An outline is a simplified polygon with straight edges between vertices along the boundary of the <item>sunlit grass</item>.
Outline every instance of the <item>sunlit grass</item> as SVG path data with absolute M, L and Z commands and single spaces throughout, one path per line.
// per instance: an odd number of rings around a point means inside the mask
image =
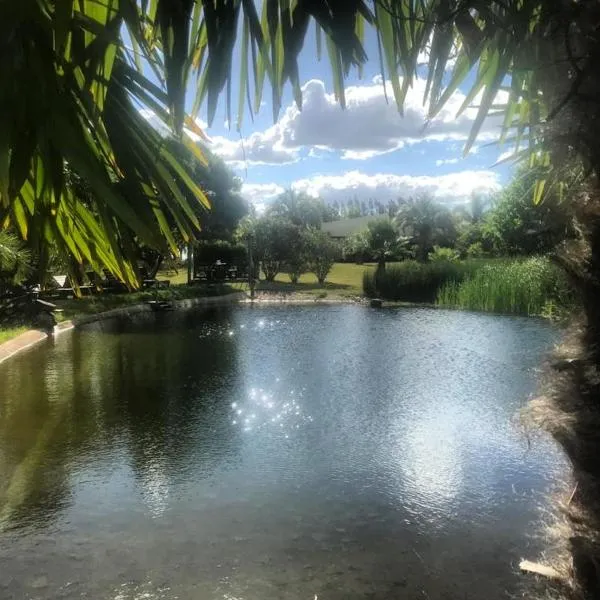
M 374 265 L 370 264 L 366 264 L 360 265 L 352 263 L 335 263 L 328 275 L 324 287 L 319 284 L 316 277 L 313 273 L 304 273 L 300 278 L 296 285 L 290 283 L 287 273 L 279 273 L 273 283 L 269 283 L 264 281 L 260 281 L 260 289 L 266 289 L 286 291 L 294 291 L 315 294 L 319 294 L 325 291 L 332 294 L 345 296 L 352 295 L 362 295 L 362 284 L 363 272 L 374 270 Z
M 557 317 L 574 304 L 574 297 L 563 272 L 546 257 L 535 257 L 530 259 L 507 261 L 497 264 L 488 264 L 461 281 L 449 281 L 441 287 L 438 293 L 436 303 L 441 306 L 498 313 Z
M 14 327 L 0 328 L 0 344 L 8 341 L 14 338 L 27 331 L 28 328 L 24 326 L 16 326 Z

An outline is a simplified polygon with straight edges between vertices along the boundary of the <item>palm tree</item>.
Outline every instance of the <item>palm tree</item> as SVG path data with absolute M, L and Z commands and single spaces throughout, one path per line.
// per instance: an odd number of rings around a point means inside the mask
M 498 137 L 514 149 L 512 160 L 526 160 L 543 170 L 532 191 L 533 201 L 540 202 L 548 190 L 560 188 L 564 171 L 585 175 L 585 192 L 569 198 L 579 211 L 584 250 L 568 253 L 562 261 L 582 293 L 585 320 L 578 338 L 582 345 L 567 394 L 551 394 L 551 411 L 543 418 L 572 461 L 578 490 L 569 503 L 575 583 L 591 596 L 598 589 L 600 549 L 582 525 L 600 523 L 600 508 L 594 503 L 600 484 L 600 463 L 595 458 L 600 448 L 600 413 L 600 387 L 593 375 L 600 365 L 600 185 L 600 74 L 597 67 L 600 50 L 600 9 L 594 0 L 373 0 L 316 0 L 311 2 L 265 1 L 259 17 L 255 0 L 104 0 L 24 0 L 0 2 L 0 185 L 0 224 L 13 226 L 21 236 L 45 240 L 79 262 L 88 261 L 96 268 L 106 267 L 133 286 L 137 277 L 128 249 L 134 236 L 158 247 L 173 245 L 164 216 L 171 213 L 185 237 L 193 237 L 201 224 L 188 200 L 173 188 L 172 169 L 197 202 L 210 205 L 203 193 L 137 109 L 144 106 L 185 141 L 198 161 L 204 156 L 185 134 L 184 125 L 200 138 L 203 134 L 192 120 L 201 104 L 206 104 L 210 123 L 214 118 L 220 93 L 225 89 L 228 108 L 231 104 L 231 73 L 234 49 L 239 49 L 240 74 L 237 125 L 241 123 L 248 97 L 254 110 L 260 105 L 266 80 L 270 85 L 274 118 L 279 114 L 283 89 L 289 82 L 299 107 L 302 103 L 298 57 L 311 21 L 315 22 L 318 54 L 325 38 L 336 97 L 345 107 L 344 78 L 353 65 L 360 67 L 367 59 L 362 43 L 367 27 L 376 31 L 383 75 L 400 110 L 416 75 L 422 49 L 430 48 L 425 97 L 431 119 L 443 108 L 458 86 L 468 87 L 459 114 L 478 104 L 465 152 L 471 148 L 487 116 L 493 113 L 503 123 Z M 94 199 L 91 208 L 79 202 L 62 173 L 66 161 L 89 184 Z M 191 119 L 186 117 L 184 107 L 187 82 L 198 81 Z
M 491 198 L 477 193 L 472 193 L 467 204 L 459 207 L 456 212 L 459 217 L 470 225 L 479 225 L 484 219 L 485 213 L 488 211 L 492 204 Z
M 385 271 L 387 259 L 391 256 L 399 239 L 398 231 L 389 219 L 383 218 L 379 218 L 371 221 L 367 224 L 366 239 L 368 250 L 377 263 L 376 280 L 378 280 Z
M 19 284 L 23 282 L 31 272 L 31 257 L 30 253 L 16 235 L 7 231 L 0 231 L 0 291 L 7 287 Z
M 302 193 L 289 189 L 278 196 L 268 208 L 266 213 L 272 216 L 288 220 L 295 225 L 301 227 L 320 227 L 323 219 L 323 202 Z
M 435 245 L 449 245 L 455 237 L 455 228 L 451 213 L 444 207 L 429 196 L 424 195 L 399 201 L 399 207 L 394 219 L 396 225 L 401 233 L 408 238 L 415 248 L 416 259 L 425 262 Z

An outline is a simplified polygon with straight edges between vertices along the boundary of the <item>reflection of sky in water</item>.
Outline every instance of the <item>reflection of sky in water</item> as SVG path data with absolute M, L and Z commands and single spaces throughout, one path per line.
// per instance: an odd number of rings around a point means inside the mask
M 301 390 L 273 391 L 253 387 L 248 391 L 246 400 L 242 402 L 232 402 L 231 407 L 232 417 L 231 424 L 242 429 L 244 433 L 257 432 L 265 430 L 281 433 L 286 439 L 294 432 L 301 429 L 304 425 L 313 421 L 312 416 L 305 413 L 302 404 L 305 388 Z M 280 383 L 280 379 L 276 378 L 275 383 Z
M 534 528 L 526 525 L 558 461 L 547 445 L 530 452 L 511 424 L 511 418 L 533 388 L 532 370 L 555 336 L 547 325 L 532 321 L 420 309 L 373 311 L 359 306 L 327 307 L 263 307 L 192 318 L 176 328 L 177 313 L 160 316 L 165 325 L 158 336 L 145 329 L 115 336 L 78 332 L 57 342 L 57 350 L 22 357 L 29 377 L 19 368 L 6 381 L 13 399 L 0 440 L 0 475 L 11 474 L 28 450 L 26 478 L 21 476 L 23 512 L 51 515 L 53 529 L 21 530 L 0 545 L 0 562 L 9 574 L 8 597 L 92 597 L 120 600 L 289 598 L 295 600 L 318 598 L 506 598 L 513 564 L 525 552 Z M 29 583 L 43 570 L 48 587 L 36 593 Z M 62 480 L 64 498 L 52 509 L 48 501 Z M 41 358 L 62 357 L 47 367 Z M 402 578 L 404 588 L 392 587 Z

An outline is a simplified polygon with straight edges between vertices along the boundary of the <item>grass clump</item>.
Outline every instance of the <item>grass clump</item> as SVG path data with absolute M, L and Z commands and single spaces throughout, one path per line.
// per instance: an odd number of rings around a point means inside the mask
M 460 280 L 450 280 L 441 285 L 435 302 L 440 306 L 499 313 L 559 318 L 575 305 L 575 299 L 563 272 L 546 257 L 533 257 L 527 259 L 491 262 L 482 266 L 467 277 Z
M 427 263 L 409 260 L 387 266 L 386 271 L 377 275 L 377 286 L 375 271 L 364 271 L 363 276 L 363 291 L 367 297 L 380 297 L 388 300 L 414 302 L 435 303 L 439 289 L 449 282 L 460 282 L 476 272 L 486 262 L 479 259 L 462 261 L 438 260 Z

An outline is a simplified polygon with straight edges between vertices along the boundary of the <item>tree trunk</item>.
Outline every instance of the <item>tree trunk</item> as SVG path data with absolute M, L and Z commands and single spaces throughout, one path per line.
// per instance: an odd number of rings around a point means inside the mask
M 148 273 L 150 279 L 155 279 L 158 272 L 164 261 L 164 255 L 162 254 L 158 254 L 157 258 L 152 265 L 152 266 Z

